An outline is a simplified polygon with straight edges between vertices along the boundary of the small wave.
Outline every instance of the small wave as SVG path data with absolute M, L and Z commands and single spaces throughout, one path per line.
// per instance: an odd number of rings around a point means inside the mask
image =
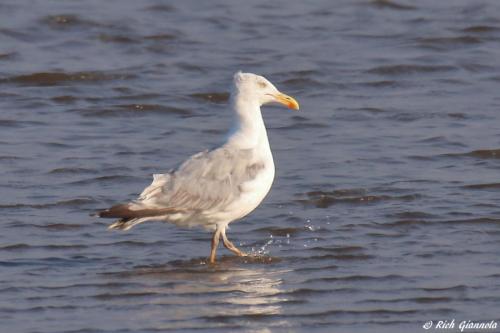
M 146 10 L 156 12 L 171 12 L 176 11 L 176 8 L 171 5 L 163 4 L 155 4 L 157 5 L 152 5 L 146 8 Z
M 163 34 L 150 35 L 142 37 L 146 40 L 162 41 L 169 40 L 173 40 L 177 38 L 177 36 L 176 35 L 163 33 Z
M 215 92 L 211 92 L 207 93 L 200 93 L 190 94 L 189 96 L 195 99 L 213 102 L 216 103 L 224 103 L 228 101 L 229 99 L 229 93 L 225 92 L 221 93 Z
M 72 305 L 64 304 L 66 305 L 57 306 L 53 305 L 47 306 L 37 306 L 25 308 L 2 308 L 0 311 L 10 313 L 8 312 L 15 313 L 26 313 L 27 316 L 33 315 L 38 312 L 41 313 L 51 312 L 60 310 L 61 311 L 75 311 L 79 308 L 81 311 L 82 305 Z M 80 333 L 94 332 L 94 330 L 88 332 L 85 328 L 84 330 L 73 331 L 69 331 L 65 330 L 65 332 Z
M 116 100 L 125 101 L 125 100 L 134 101 L 143 100 L 148 101 L 160 98 L 164 95 L 153 93 L 148 93 L 132 94 L 130 88 L 121 87 L 117 87 L 113 89 L 125 95 L 120 95 L 122 96 L 112 98 L 108 97 L 87 97 L 83 99 L 90 103 L 95 104 L 99 103 L 99 104 L 103 103 L 108 104 L 107 102 Z
M 62 95 L 60 96 L 56 96 L 51 98 L 51 100 L 57 103 L 61 103 L 68 104 L 74 103 L 77 99 L 77 97 L 69 95 Z
M 329 265 L 325 266 L 309 267 L 305 267 L 295 268 L 294 271 L 297 272 L 309 272 L 320 271 L 324 273 L 325 272 L 329 270 L 336 270 L 340 267 L 337 265 Z M 296 262 L 301 262 L 305 259 L 301 258 L 297 258 Z
M 500 219 L 483 217 L 481 218 L 475 218 L 456 220 L 435 220 L 431 221 L 422 219 L 405 219 L 399 220 L 392 222 L 376 223 L 372 224 L 381 228 L 385 228 L 392 229 L 400 227 L 406 228 L 411 227 L 415 227 L 426 226 L 430 224 L 438 224 L 461 225 L 468 225 L 466 224 L 477 225 L 481 224 L 486 225 L 496 225 L 500 224 Z
M 451 118 L 455 119 L 464 120 L 468 118 L 468 115 L 465 114 L 460 112 L 451 112 L 453 113 L 448 113 L 448 116 Z
M 316 251 L 329 252 L 339 254 L 344 254 L 362 251 L 366 250 L 363 247 L 357 246 L 334 247 L 326 247 L 318 246 L 316 247 L 310 248 L 311 251 Z
M 435 250 L 429 251 L 422 253 L 415 254 L 416 257 L 425 258 L 425 259 L 434 258 L 443 258 L 462 257 L 472 255 L 480 255 L 478 256 L 484 255 L 484 252 L 479 251 L 467 250 L 458 250 L 454 249 L 452 250 Z
M 56 250 L 77 249 L 84 249 L 89 247 L 81 244 L 62 244 L 58 245 L 54 244 L 48 245 L 31 245 L 23 243 L 8 245 L 0 247 L 0 251 L 16 251 L 37 250 L 41 249 L 48 250 Z
M 18 55 L 18 53 L 14 52 L 9 52 L 7 53 L 0 53 L 0 61 L 14 60 Z
M 332 191 L 327 192 L 325 191 L 311 191 L 306 193 L 306 195 L 311 197 L 322 196 L 326 196 L 328 195 L 337 197 L 354 196 L 359 196 L 364 195 L 367 191 L 366 189 L 354 188 L 352 189 L 340 189 Z
M 80 19 L 77 15 L 69 14 L 62 14 L 58 15 L 53 15 L 47 16 L 42 19 L 42 23 L 43 22 L 51 26 L 68 25 L 73 25 L 77 24 L 82 21 Z
M 345 282 L 376 281 L 383 281 L 387 282 L 391 281 L 393 282 L 398 281 L 402 281 L 406 282 L 410 281 L 414 281 L 417 279 L 413 277 L 407 277 L 402 275 L 394 274 L 389 274 L 385 275 L 378 275 L 380 276 L 372 275 L 350 275 L 334 277 L 327 277 L 313 278 L 309 279 L 304 282 L 306 284 L 311 283 L 311 284 L 323 282 Z
M 295 70 L 281 71 L 276 73 L 277 76 L 279 74 L 280 77 L 284 77 L 288 76 L 295 77 L 314 76 L 320 76 L 324 74 L 324 72 L 320 70 L 315 70 L 310 69 L 306 70 Z
M 126 288 L 143 287 L 145 286 L 139 283 L 135 283 L 128 281 L 130 282 L 114 282 L 92 283 L 93 282 L 87 283 L 75 283 L 55 285 L 51 285 L 37 286 L 37 289 L 44 290 L 55 291 L 55 290 L 76 289 L 88 288 L 95 289 L 103 289 L 110 290 L 108 289 Z M 29 289 L 29 287 L 16 288 L 19 289 Z
M 64 148 L 71 149 L 76 148 L 79 146 L 77 145 L 72 145 L 67 143 L 59 142 L 44 142 L 40 144 L 48 148 L 57 148 L 55 149 Z
M 281 314 L 271 313 L 249 313 L 245 314 L 239 313 L 231 314 L 203 315 L 196 318 L 209 322 L 221 323 L 234 321 L 237 322 L 251 322 L 267 320 L 271 320 L 279 322 L 283 319 L 288 318 L 292 318 L 296 319 L 301 318 L 309 320 L 315 318 L 337 318 L 343 316 L 356 317 L 358 318 L 363 315 L 368 316 L 372 318 L 376 317 L 383 318 L 389 316 L 408 316 L 416 314 L 421 314 L 421 310 L 411 309 L 406 310 L 404 309 L 375 309 L 353 310 L 342 310 L 333 310 L 298 313 L 285 313 Z M 449 309 L 434 309 L 428 313 L 430 314 L 437 313 L 441 315 L 453 313 L 453 310 Z
M 165 106 L 153 104 L 127 104 L 123 105 L 118 105 L 112 108 L 101 108 L 93 107 L 82 109 L 74 109 L 74 111 L 86 117 L 112 117 L 135 116 L 141 116 L 152 113 L 157 114 L 174 114 L 184 116 L 189 116 L 194 115 L 192 111 L 185 109 Z
M 79 244 L 49 244 L 51 245 L 37 246 L 35 247 L 41 249 L 53 250 L 57 250 L 74 249 L 85 249 L 89 247 L 87 245 Z M 57 259 L 59 258 L 55 258 L 53 259 Z M 81 257 L 84 258 L 86 257 Z
M 475 225 L 500 225 L 500 219 L 494 218 L 481 217 L 481 218 L 462 219 L 460 220 L 447 220 L 439 222 L 440 223 L 456 225 L 470 224 Z
M 494 67 L 482 64 L 474 63 L 466 63 L 461 66 L 461 68 L 465 69 L 467 71 L 475 73 L 491 73 L 495 71 Z M 461 81 L 458 82 L 463 84 L 464 81 L 460 80 Z M 448 79 L 447 83 L 454 83 L 449 81 Z
M 318 208 L 327 208 L 336 204 L 365 204 L 374 203 L 382 201 L 412 201 L 422 197 L 417 194 L 411 194 L 398 196 L 382 195 L 359 195 L 359 190 L 353 189 L 355 190 L 339 190 L 331 192 L 317 191 L 306 193 L 307 199 L 296 200 L 299 202 L 306 205 L 312 205 Z M 365 189 L 360 191 L 365 192 Z
M 495 32 L 499 30 L 500 30 L 500 28 L 499 27 L 483 25 L 479 25 L 475 26 L 471 26 L 463 29 L 463 32 L 470 33 L 482 33 Z
M 25 42 L 31 42 L 33 41 L 33 37 L 29 34 L 24 32 L 21 32 L 20 29 L 14 29 L 0 28 L 0 34 Z
M 455 286 L 445 287 L 425 287 L 419 288 L 425 291 L 432 292 L 450 291 L 459 292 L 465 292 L 470 288 L 465 285 L 453 285 Z
M 129 74 L 97 72 L 75 72 L 71 73 L 59 72 L 39 72 L 35 73 L 21 75 L 0 79 L 0 83 L 14 83 L 29 86 L 53 86 L 70 83 L 70 82 L 91 83 L 102 81 L 125 80 L 134 78 L 136 76 Z
M 366 233 L 366 236 L 376 238 L 399 238 L 407 236 L 403 233 L 395 233 L 395 232 L 391 230 L 390 233 L 385 232 L 372 232 Z
M 316 122 L 312 122 L 308 121 L 309 122 L 299 122 L 293 123 L 290 125 L 272 128 L 272 130 L 284 130 L 303 129 L 313 129 L 328 128 L 331 126 L 328 124 Z
M 98 294 L 90 297 L 94 298 L 98 300 L 109 300 L 125 298 L 125 299 L 138 298 L 149 297 L 153 296 L 158 295 L 157 293 L 153 292 L 127 292 L 123 293 L 118 293 L 116 294 L 112 293 L 108 293 Z
M 12 251 L 25 250 L 31 248 L 31 246 L 27 244 L 23 243 L 17 243 L 19 244 L 15 244 L 3 246 L 0 247 L 0 251 Z
M 316 80 L 306 77 L 294 77 L 296 78 L 291 78 L 284 81 L 281 83 L 285 86 L 294 87 L 300 87 L 300 88 L 304 87 L 308 87 L 308 89 L 310 89 L 324 86 L 325 85 Z
M 0 209 L 23 208 L 29 208 L 42 209 L 58 207 L 81 207 L 82 205 L 93 204 L 97 202 L 95 199 L 88 197 L 78 198 L 58 201 L 54 203 L 36 204 L 15 203 L 13 204 L 4 204 L 0 205 Z
M 21 122 L 18 120 L 4 119 L 0 119 L 0 127 L 5 127 L 9 128 L 19 126 Z
M 354 261 L 367 260 L 375 258 L 375 256 L 364 254 L 325 254 L 323 255 L 318 255 L 310 256 L 309 255 L 308 260 L 327 260 L 346 261 Z
M 50 174 L 75 174 L 90 173 L 94 173 L 97 171 L 96 170 L 78 167 L 64 167 L 60 168 L 56 168 L 47 173 Z
M 492 273 L 494 274 L 490 274 L 485 277 L 489 278 L 493 278 L 496 279 L 500 278 L 500 273 Z
M 11 161 L 20 160 L 24 160 L 27 158 L 23 157 L 8 155 L 3 155 L 1 156 L 0 157 L 0 161 Z
M 335 292 L 333 291 L 335 290 L 328 289 L 324 289 L 304 288 L 301 288 L 293 290 L 283 293 L 283 295 L 294 297 L 317 296 L 316 295 L 320 296 L 331 293 Z
M 446 156 L 456 156 L 461 157 L 459 156 L 471 157 L 475 157 L 485 159 L 500 159 L 500 149 L 487 149 L 483 150 L 475 150 L 467 153 L 459 154 L 449 154 Z
M 15 127 L 34 126 L 42 125 L 46 125 L 46 123 L 45 122 L 37 121 L 17 120 L 7 119 L 0 119 L 0 127 L 5 127 L 10 128 Z
M 337 109 L 340 111 L 353 112 L 364 112 L 374 114 L 382 113 L 386 112 L 385 110 L 377 108 L 365 107 L 361 107 L 363 108 L 341 108 Z
M 400 4 L 393 1 L 385 0 L 375 0 L 370 2 L 371 5 L 376 8 L 381 9 L 403 10 L 413 10 L 418 9 L 415 7 L 410 5 L 404 4 Z
M 44 17 L 39 22 L 55 30 L 66 30 L 71 29 L 77 27 L 85 27 L 89 28 L 96 27 L 104 27 L 107 25 L 97 22 L 82 18 L 75 14 L 68 13 L 64 14 L 49 15 Z
M 405 220 L 400 220 L 392 222 L 378 223 L 376 223 L 376 225 L 384 227 L 388 227 L 392 228 L 397 227 L 404 227 L 417 226 L 426 225 L 430 223 L 432 223 L 431 222 L 421 219 L 403 219 Z
M 393 214 L 388 215 L 388 217 L 395 217 L 395 218 L 407 220 L 408 219 L 429 219 L 437 217 L 437 216 L 425 212 L 417 211 L 404 211 L 406 212 L 401 212 Z
M 377 81 L 373 81 L 363 82 L 359 83 L 359 85 L 367 87 L 376 88 L 385 88 L 400 87 L 402 86 L 401 82 L 399 82 L 391 80 L 379 80 Z
M 474 184 L 462 186 L 462 188 L 467 189 L 492 189 L 496 190 L 500 189 L 500 183 L 486 183 L 484 184 Z
M 99 41 L 106 43 L 120 43 L 127 44 L 140 43 L 140 40 L 137 39 L 130 36 L 125 35 L 115 34 L 114 35 L 105 33 L 101 33 L 98 37 Z
M 405 75 L 423 73 L 439 73 L 452 71 L 458 69 L 454 66 L 442 65 L 419 65 L 403 64 L 395 65 L 379 66 L 366 71 L 370 74 L 385 75 Z
M 182 115 L 190 115 L 192 112 L 186 109 L 183 109 L 165 106 L 157 104 L 127 104 L 123 105 L 118 105 L 117 107 L 123 110 L 138 111 L 149 112 L 154 111 L 152 112 L 170 113 Z
M 225 129 L 219 128 L 220 129 L 212 128 L 205 128 L 200 131 L 206 134 L 215 135 L 224 135 L 227 131 Z
M 41 225 L 32 225 L 38 228 L 45 229 L 53 231 L 62 231 L 80 229 L 84 227 L 84 225 L 80 224 L 74 224 L 56 223 L 49 223 L 51 224 Z
M 387 299 L 369 299 L 363 300 L 363 302 L 377 304 L 389 304 L 402 303 L 411 302 L 419 304 L 428 304 L 441 303 L 445 302 L 447 303 L 455 300 L 451 297 L 443 296 L 437 296 L 433 297 L 429 296 L 427 297 L 423 296 L 423 297 L 400 298 L 385 300 Z
M 68 183 L 66 184 L 71 185 L 84 185 L 97 183 L 108 182 L 115 182 L 122 181 L 122 182 L 135 180 L 139 178 L 136 177 L 123 175 L 110 175 L 108 176 L 103 176 L 92 178 L 85 179 Z
M 482 42 L 479 38 L 471 36 L 458 36 L 456 37 L 441 37 L 425 38 L 421 38 L 417 39 L 417 43 L 418 43 L 420 47 L 433 49 L 438 50 L 456 49 L 459 46 L 465 46 L 474 44 L 478 44 Z
M 96 245 L 105 247 L 112 246 L 112 247 L 116 246 L 137 247 L 144 247 L 161 246 L 165 245 L 165 242 L 163 241 L 147 242 L 130 240 L 126 240 L 124 241 L 119 241 L 108 243 L 96 244 Z
M 444 136 L 430 136 L 430 137 L 422 139 L 417 141 L 419 143 L 427 143 L 436 145 L 438 144 L 440 145 L 453 146 L 461 148 L 467 147 L 467 145 L 461 142 L 457 141 L 453 141 L 448 138 Z
M 276 227 L 263 227 L 265 228 L 261 228 L 254 230 L 257 232 L 267 233 L 272 235 L 274 236 L 278 236 L 282 237 L 287 236 L 294 235 L 302 231 L 304 231 L 304 228 L 300 228 L 288 227 L 284 228 Z

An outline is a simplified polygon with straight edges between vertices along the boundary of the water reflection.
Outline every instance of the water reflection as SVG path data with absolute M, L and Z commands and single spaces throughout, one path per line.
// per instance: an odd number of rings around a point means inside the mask
M 176 323 L 169 322 L 169 329 L 175 324 L 175 328 L 188 328 L 203 327 L 203 323 L 218 325 L 222 323 L 238 324 L 250 320 L 265 319 L 269 316 L 283 314 L 282 305 L 288 301 L 282 288 L 283 275 L 290 271 L 278 266 L 279 259 L 265 256 L 244 258 L 229 257 L 221 257 L 217 265 L 207 265 L 202 258 L 185 261 L 173 261 L 164 265 L 135 267 L 130 270 L 103 274 L 121 288 L 107 292 L 108 300 L 114 303 L 138 306 L 145 305 L 139 313 L 135 313 L 139 320 L 156 317 L 176 318 Z

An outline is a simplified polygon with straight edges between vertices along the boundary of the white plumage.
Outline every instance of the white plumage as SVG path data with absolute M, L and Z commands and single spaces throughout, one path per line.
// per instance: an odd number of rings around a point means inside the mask
M 98 216 L 108 218 L 120 218 L 108 228 L 127 230 L 135 225 L 149 220 L 164 221 L 183 227 L 198 226 L 213 231 L 211 254 L 209 260 L 214 263 L 216 250 L 220 237 L 227 248 L 238 255 L 245 255 L 227 239 L 225 232 L 228 224 L 245 216 L 254 210 L 262 201 L 270 190 L 274 178 L 275 168 L 265 126 L 260 109 L 261 105 L 269 103 L 281 103 L 293 109 L 299 109 L 298 103 L 291 97 L 279 92 L 273 84 L 263 77 L 254 74 L 237 72 L 234 76 L 234 85 L 231 94 L 231 105 L 234 112 L 234 122 L 225 144 L 218 148 L 193 155 L 178 167 L 165 174 L 155 174 L 151 185 L 144 189 L 139 198 L 129 203 L 114 206 L 98 213 Z

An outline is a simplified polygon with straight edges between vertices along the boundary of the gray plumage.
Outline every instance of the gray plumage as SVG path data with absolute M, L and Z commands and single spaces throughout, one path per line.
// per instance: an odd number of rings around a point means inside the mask
M 201 219 L 204 212 L 216 210 L 224 211 L 226 207 L 238 199 L 244 190 L 244 184 L 255 179 L 258 174 L 265 166 L 263 161 L 254 160 L 253 151 L 249 149 L 238 149 L 224 146 L 214 150 L 197 153 L 176 168 L 165 174 L 156 174 L 152 183 L 141 194 L 137 200 L 127 204 L 117 205 L 98 213 L 98 217 L 113 218 L 120 218 L 108 228 L 127 230 L 136 224 L 155 219 L 164 219 L 175 224 L 184 225 L 187 220 Z M 188 222 L 186 226 L 192 226 Z

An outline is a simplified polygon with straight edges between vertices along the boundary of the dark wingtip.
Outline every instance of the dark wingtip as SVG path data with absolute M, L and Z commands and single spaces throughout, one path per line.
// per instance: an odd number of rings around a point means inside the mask
M 89 216 L 92 217 L 101 217 L 101 212 L 103 211 L 95 211 L 97 212 L 90 213 Z
M 120 213 L 124 213 L 118 209 L 117 208 L 119 207 L 115 206 L 111 207 L 111 208 L 99 211 L 95 213 L 97 217 L 102 218 L 113 218 L 122 217 Z
M 93 215 L 94 216 L 102 218 L 120 218 L 126 220 L 136 218 L 160 216 L 165 214 L 179 212 L 180 210 L 172 208 L 153 208 L 149 209 L 147 208 L 135 210 L 131 210 L 129 207 L 129 204 L 120 204 L 111 207 L 107 209 L 95 212 Z
M 137 211 L 132 210 L 129 208 L 129 204 L 119 204 L 111 207 L 107 209 L 96 212 L 97 216 L 101 218 L 123 218 L 127 219 L 129 218 L 140 217 L 141 210 Z
M 104 218 L 109 217 L 115 217 L 110 215 L 112 215 L 112 212 L 110 212 L 110 209 L 101 209 L 103 210 L 99 210 L 90 214 L 88 214 L 92 217 Z

